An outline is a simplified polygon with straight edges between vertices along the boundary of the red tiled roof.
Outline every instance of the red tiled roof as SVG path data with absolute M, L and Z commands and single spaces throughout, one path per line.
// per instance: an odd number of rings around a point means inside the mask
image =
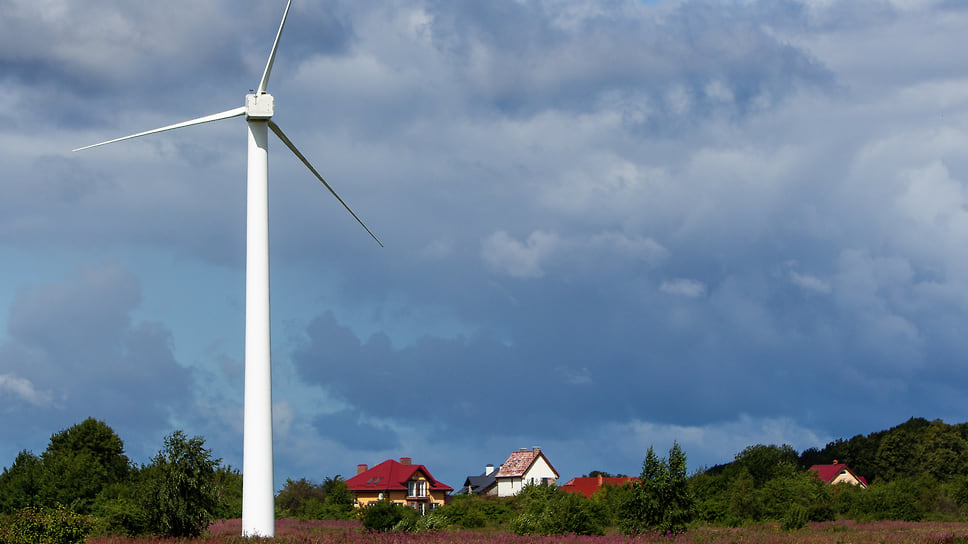
M 838 464 L 820 465 L 814 465 L 810 467 L 809 471 L 814 471 L 821 480 L 826 483 L 829 483 L 845 470 L 860 481 L 865 487 L 868 485 L 865 478 L 857 475 L 844 463 L 836 463 Z
M 420 471 L 428 479 L 430 489 L 448 492 L 453 491 L 453 488 L 433 478 L 424 465 L 418 465 L 414 464 L 406 465 L 392 459 L 389 459 L 345 481 L 350 491 L 373 491 L 408 490 L 408 483 L 416 472 Z
M 522 477 L 538 458 L 543 458 L 557 478 L 558 473 L 541 451 L 539 447 L 532 449 L 514 451 L 495 474 L 495 478 Z
M 580 493 L 590 498 L 592 494 L 604 485 L 621 486 L 631 482 L 637 482 L 639 478 L 633 478 L 628 476 L 620 477 L 576 477 L 559 487 L 564 491 L 576 493 Z

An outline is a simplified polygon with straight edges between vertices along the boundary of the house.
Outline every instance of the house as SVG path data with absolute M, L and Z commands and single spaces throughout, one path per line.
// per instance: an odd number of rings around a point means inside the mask
M 390 459 L 370 468 L 365 464 L 357 465 L 357 475 L 346 480 L 349 491 L 353 493 L 356 506 L 362 507 L 372 502 L 385 499 L 412 507 L 424 514 L 435 508 L 444 504 L 447 494 L 454 489 L 435 479 L 424 465 L 413 464 L 411 458 L 403 457 L 398 461 Z
M 596 477 L 579 477 L 573 478 L 559 488 L 564 491 L 574 493 L 580 493 L 590 498 L 592 494 L 603 486 L 608 485 L 619 487 L 638 481 L 639 479 L 628 476 L 614 477 L 604 477 L 599 475 Z
M 826 465 L 814 465 L 810 467 L 809 472 L 814 472 L 819 479 L 829 484 L 836 484 L 845 483 L 853 485 L 857 485 L 863 488 L 869 487 L 865 478 L 856 474 L 845 464 L 834 460 L 832 464 Z
M 495 473 L 495 478 L 497 485 L 497 496 L 504 497 L 516 495 L 527 484 L 531 483 L 535 484 L 556 485 L 559 475 L 539 447 L 535 447 L 531 449 L 523 449 L 512 452 L 508 458 Z
M 455 495 L 466 494 L 471 494 L 487 496 L 497 496 L 497 482 L 495 477 L 496 473 L 494 465 L 488 464 L 482 474 L 478 476 L 468 476 L 465 480 L 463 486 L 454 493 Z

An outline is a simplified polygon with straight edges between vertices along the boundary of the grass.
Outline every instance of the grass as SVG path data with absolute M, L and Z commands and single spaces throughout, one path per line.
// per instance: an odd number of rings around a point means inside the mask
M 821 544 L 968 544 L 968 522 L 901 522 L 891 521 L 869 522 L 840 521 L 808 524 L 805 528 L 795 531 L 783 531 L 778 524 L 761 524 L 737 528 L 702 526 L 676 536 L 646 535 L 631 537 L 620 535 L 589 537 L 572 535 L 558 536 L 519 536 L 500 532 L 448 531 L 412 534 L 366 532 L 356 521 L 312 521 L 278 520 L 276 524 L 276 537 L 271 541 L 287 544 L 539 544 Z M 241 537 L 241 520 L 219 521 L 212 525 L 208 535 L 197 539 L 172 540 L 153 537 L 135 538 L 116 536 L 105 536 L 88 539 L 86 544 L 176 544 L 180 542 L 196 544 L 241 544 L 253 541 Z

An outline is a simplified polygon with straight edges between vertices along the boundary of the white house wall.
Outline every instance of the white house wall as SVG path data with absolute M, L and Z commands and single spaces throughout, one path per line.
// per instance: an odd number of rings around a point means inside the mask
M 521 477 L 507 478 L 497 478 L 497 493 L 499 497 L 506 497 L 515 495 L 521 491 L 524 486 L 530 483 L 539 484 L 546 482 L 556 485 L 557 481 L 557 476 L 551 467 L 542 456 L 537 458 L 535 461 Z

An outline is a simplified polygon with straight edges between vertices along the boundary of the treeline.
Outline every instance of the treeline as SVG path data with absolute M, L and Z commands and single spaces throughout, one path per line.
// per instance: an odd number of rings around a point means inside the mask
M 737 454 L 730 463 L 686 475 L 686 455 L 676 443 L 663 458 L 648 449 L 637 482 L 621 486 L 605 486 L 589 498 L 551 486 L 528 486 L 515 497 L 501 498 L 460 495 L 423 517 L 411 508 L 382 501 L 359 510 L 353 507 L 353 496 L 339 475 L 318 483 L 288 480 L 275 501 L 277 518 L 318 519 L 360 519 L 368 529 L 408 531 L 487 528 L 521 534 L 678 533 L 697 523 L 738 525 L 771 521 L 793 530 L 813 521 L 840 519 L 877 520 L 964 520 L 968 514 L 968 424 L 948 425 L 939 420 L 912 419 L 892 429 L 832 442 L 823 448 L 798 452 L 788 445 L 752 445 Z M 92 532 L 137 535 L 196 536 L 204 532 L 212 520 L 241 517 L 242 475 L 213 456 L 200 437 L 187 437 L 179 430 L 164 438 L 163 446 L 147 465 L 136 465 L 126 457 L 122 440 L 104 422 L 90 419 L 53 435 L 46 450 L 40 456 L 24 450 L 0 476 L 0 544 L 24 544 L 12 535 L 53 532 L 38 541 L 73 544 Z M 814 464 L 831 464 L 835 459 L 869 481 L 869 488 L 825 484 L 807 469 Z
M 239 516 L 241 512 L 241 475 L 230 467 L 221 466 L 200 437 L 188 437 L 179 430 L 164 438 L 163 446 L 148 464 L 136 465 L 125 455 L 123 441 L 107 424 L 91 417 L 81 423 L 52 435 L 47 449 L 40 455 L 21 450 L 12 464 L 0 474 L 0 515 L 7 521 L 0 524 L 0 541 L 17 542 L 10 534 L 53 532 L 59 538 L 34 536 L 44 541 L 70 542 L 73 536 L 94 532 L 136 535 L 197 536 L 207 529 L 212 520 Z

